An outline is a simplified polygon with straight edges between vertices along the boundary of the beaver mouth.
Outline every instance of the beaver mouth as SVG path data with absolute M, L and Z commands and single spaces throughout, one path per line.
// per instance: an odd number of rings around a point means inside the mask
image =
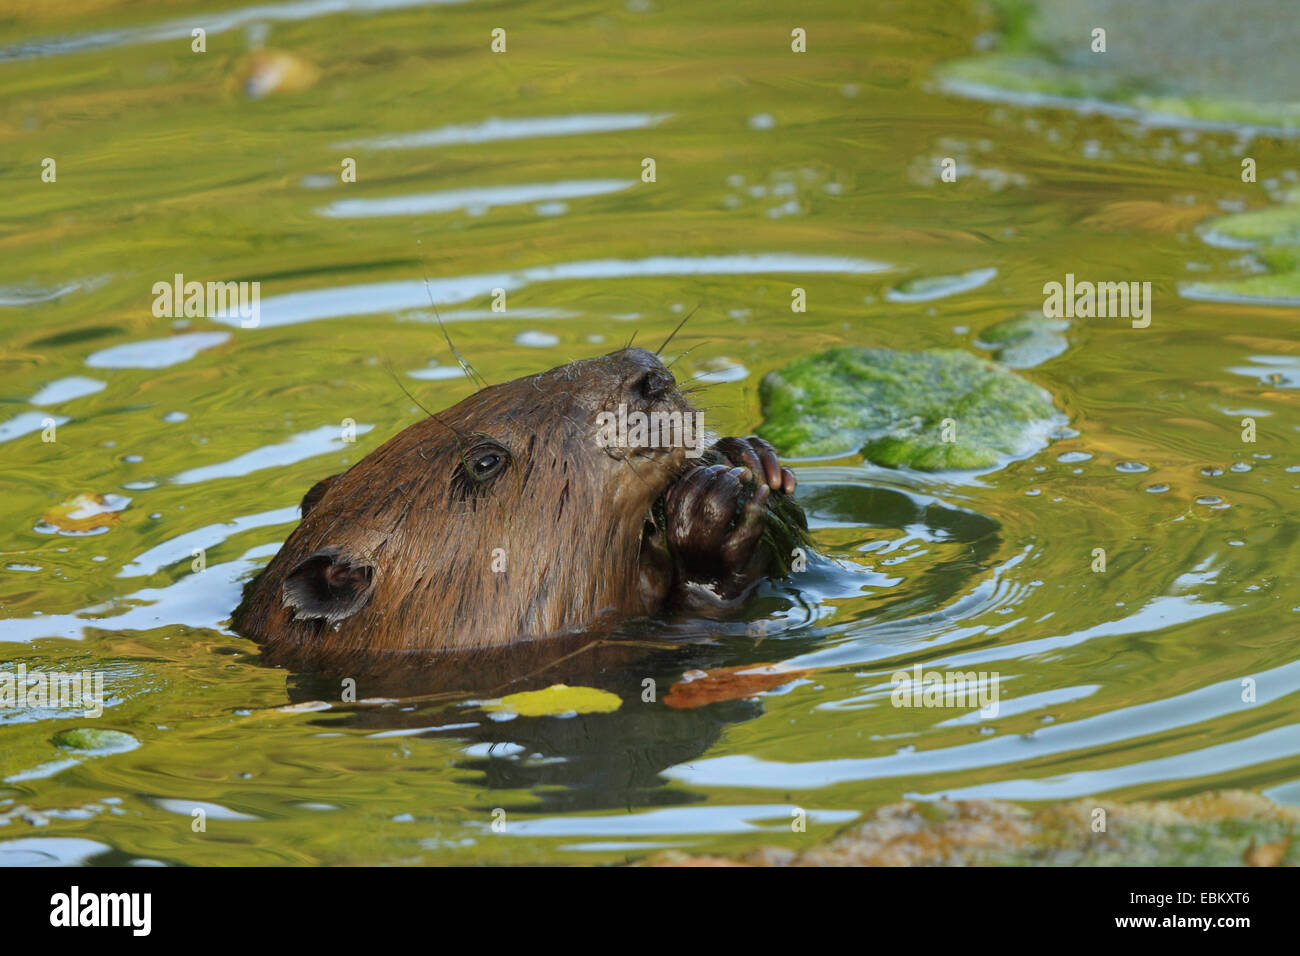
M 702 413 L 683 402 L 672 407 L 629 408 L 625 403 L 613 410 L 598 413 L 596 443 L 611 457 L 617 459 L 637 459 L 659 463 L 668 460 L 676 466 L 702 457 L 709 444 L 702 421 Z

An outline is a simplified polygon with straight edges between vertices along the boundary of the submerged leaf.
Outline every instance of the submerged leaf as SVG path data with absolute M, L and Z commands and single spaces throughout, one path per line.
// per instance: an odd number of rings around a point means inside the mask
M 130 501 L 120 496 L 82 493 L 43 512 L 42 519 L 45 523 L 60 532 L 73 533 L 84 533 L 104 530 L 120 522 L 120 513 Z

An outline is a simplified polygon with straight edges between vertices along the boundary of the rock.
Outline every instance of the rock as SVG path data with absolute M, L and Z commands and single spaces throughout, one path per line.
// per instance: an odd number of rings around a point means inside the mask
M 740 855 L 735 863 L 763 866 L 979 866 L 1000 865 L 1118 865 L 1163 866 L 1294 865 L 1300 862 L 1300 847 L 1294 847 L 1288 835 L 1300 819 L 1300 808 L 1280 805 L 1256 793 L 1225 790 L 1167 801 L 1121 803 L 1087 798 L 1030 809 L 997 800 L 902 802 L 879 808 L 825 842 L 800 852 L 762 847 Z M 647 861 L 652 865 L 708 865 L 719 857 L 691 857 L 679 852 L 661 854 Z

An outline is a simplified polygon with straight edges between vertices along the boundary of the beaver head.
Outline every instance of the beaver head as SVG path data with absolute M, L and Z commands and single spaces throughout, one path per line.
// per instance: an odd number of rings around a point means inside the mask
M 289 663 L 347 658 L 352 652 L 458 650 L 592 628 L 602 620 L 654 612 L 670 582 L 661 554 L 647 549 L 653 506 L 688 465 L 687 449 L 626 428 L 626 441 L 611 440 L 610 422 L 621 413 L 676 413 L 693 425 L 695 411 L 657 355 L 640 348 L 626 349 L 482 389 L 454 406 L 405 429 L 345 472 L 318 483 L 302 501 L 303 520 L 264 570 L 249 586 L 233 618 L 238 631 L 267 644 L 270 657 Z

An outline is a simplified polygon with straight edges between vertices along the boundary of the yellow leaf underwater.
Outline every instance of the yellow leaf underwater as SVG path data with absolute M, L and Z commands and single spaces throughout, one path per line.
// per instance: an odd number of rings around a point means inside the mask
M 88 533 L 105 530 L 121 521 L 119 513 L 130 500 L 113 495 L 109 496 L 83 493 L 44 512 L 41 518 L 46 524 L 64 533 Z
M 553 716 L 572 713 L 609 713 L 618 710 L 622 702 L 619 696 L 610 692 L 588 687 L 572 687 L 562 684 L 556 684 L 542 690 L 516 693 L 485 704 L 484 709 L 497 712 L 509 712 L 524 716 Z
M 260 99 L 273 94 L 302 92 L 312 87 L 320 77 L 320 71 L 314 64 L 295 54 L 278 50 L 257 50 L 250 54 L 237 65 L 234 74 L 234 79 L 239 88 L 251 99 Z

